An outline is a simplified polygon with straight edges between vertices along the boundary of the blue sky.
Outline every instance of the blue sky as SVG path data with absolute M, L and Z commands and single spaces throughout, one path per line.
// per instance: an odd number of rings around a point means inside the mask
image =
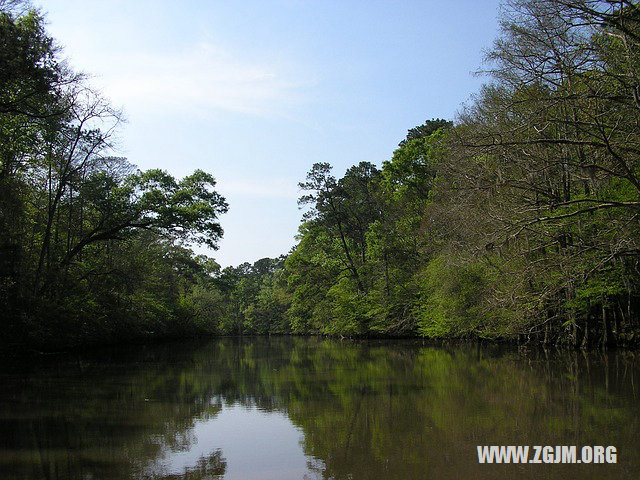
M 102 90 L 115 106 L 123 108 L 127 121 L 118 134 L 119 153 L 142 169 L 161 168 L 180 178 L 198 167 L 215 175 L 218 189 L 227 199 L 231 211 L 220 218 L 225 234 L 218 251 L 209 253 L 224 267 L 286 252 L 293 246 L 300 219 L 297 184 L 315 162 L 331 162 L 338 177 L 350 166 L 364 160 L 379 165 L 390 157 L 408 129 L 434 117 L 451 118 L 485 80 L 471 74 L 481 66 L 483 49 L 489 48 L 497 33 L 498 1 L 319 1 L 297 0 L 251 1 L 119 1 L 33 0 L 45 12 L 50 34 L 59 41 L 71 66 L 92 76 L 91 83 Z

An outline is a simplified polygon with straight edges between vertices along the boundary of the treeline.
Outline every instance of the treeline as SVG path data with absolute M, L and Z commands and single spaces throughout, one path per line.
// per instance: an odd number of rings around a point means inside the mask
M 306 192 L 300 202 L 309 207 L 300 230 L 299 243 L 260 294 L 256 305 L 271 306 L 271 313 L 281 312 L 293 332 L 339 335 L 422 335 L 430 337 L 469 337 L 500 338 L 587 347 L 637 343 L 640 326 L 640 7 L 634 1 L 515 0 L 504 5 L 500 36 L 487 56 L 487 72 L 492 79 L 463 110 L 455 124 L 437 118 L 411 130 L 392 157 L 379 168 L 367 162 L 352 167 L 338 180 L 328 164 L 315 164 L 300 187 Z M 282 316 L 272 318 L 282 326 Z
M 139 171 L 124 159 L 113 155 L 113 135 L 122 115 L 91 88 L 84 76 L 76 73 L 62 60 L 54 41 L 45 31 L 42 17 L 21 1 L 0 1 L 0 294 L 1 344 L 5 347 L 36 345 L 50 349 L 97 342 L 109 342 L 151 335 L 180 335 L 211 330 L 210 323 L 201 317 L 202 290 L 207 289 L 220 266 L 207 257 L 197 256 L 183 245 L 185 241 L 202 243 L 214 248 L 223 233 L 217 217 L 228 209 L 225 201 L 214 189 L 214 177 L 200 170 L 179 180 L 160 170 Z
M 185 240 L 215 246 L 223 232 L 217 219 L 228 207 L 215 190 L 213 177 L 200 170 L 180 181 L 159 170 L 142 172 L 111 153 L 111 135 L 121 116 L 60 60 L 37 12 L 18 12 L 23 2 L 2 2 L 0 73 L 0 291 L 8 343 L 79 344 L 151 335 L 296 333 L 351 336 L 372 335 L 491 338 L 586 347 L 638 344 L 640 332 L 640 11 L 637 1 L 548 0 L 514 0 L 504 5 L 499 38 L 487 55 L 487 73 L 491 79 L 453 122 L 436 118 L 412 129 L 389 160 L 379 167 L 363 161 L 336 179 L 327 163 L 314 164 L 301 186 L 305 211 L 296 246 L 287 256 L 221 269 L 216 263 L 185 248 Z

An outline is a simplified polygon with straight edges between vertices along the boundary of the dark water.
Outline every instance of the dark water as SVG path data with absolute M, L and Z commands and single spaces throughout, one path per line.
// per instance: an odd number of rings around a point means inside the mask
M 299 479 L 540 478 L 640 479 L 640 355 L 628 352 L 602 353 L 519 351 L 469 345 L 437 348 L 410 341 L 360 342 L 297 338 L 257 338 L 253 339 L 220 339 L 207 344 L 178 344 L 100 352 L 90 356 L 47 357 L 28 367 L 5 364 L 0 375 L 0 478 L 5 479 Z M 527 464 L 478 465 L 476 445 L 614 445 L 617 450 L 617 463 L 600 465 Z

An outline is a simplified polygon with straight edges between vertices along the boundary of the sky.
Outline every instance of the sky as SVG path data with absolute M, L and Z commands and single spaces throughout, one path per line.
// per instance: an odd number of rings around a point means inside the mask
M 48 31 L 63 49 L 62 55 L 75 70 L 89 74 L 91 84 L 102 91 L 115 107 L 122 108 L 127 121 L 118 132 L 117 153 L 142 169 L 161 168 L 180 178 L 199 168 L 215 175 L 218 190 L 230 204 L 229 212 L 219 218 L 225 233 L 217 251 L 194 248 L 215 258 L 223 267 L 287 253 L 294 245 L 301 214 L 296 202 L 300 194 L 297 186 L 315 162 L 330 162 L 338 178 L 352 165 L 366 160 L 379 166 L 390 157 L 409 129 L 431 118 L 451 119 L 487 79 L 472 74 L 482 66 L 483 51 L 490 48 L 498 32 L 498 0 L 419 1 L 301 0 L 188 1 L 140 0 L 32 0 L 45 15 Z

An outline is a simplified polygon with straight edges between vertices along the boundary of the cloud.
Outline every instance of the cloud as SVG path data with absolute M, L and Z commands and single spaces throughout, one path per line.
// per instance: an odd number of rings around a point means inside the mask
M 121 103 L 129 107 L 144 107 L 171 108 L 183 111 L 205 113 L 213 110 L 260 115 L 283 114 L 298 98 L 302 83 L 286 78 L 277 66 L 246 61 L 211 43 L 204 42 L 185 52 L 168 54 L 146 54 L 132 53 L 110 59 L 110 73 L 103 74 L 100 79 L 106 94 L 117 104 Z

